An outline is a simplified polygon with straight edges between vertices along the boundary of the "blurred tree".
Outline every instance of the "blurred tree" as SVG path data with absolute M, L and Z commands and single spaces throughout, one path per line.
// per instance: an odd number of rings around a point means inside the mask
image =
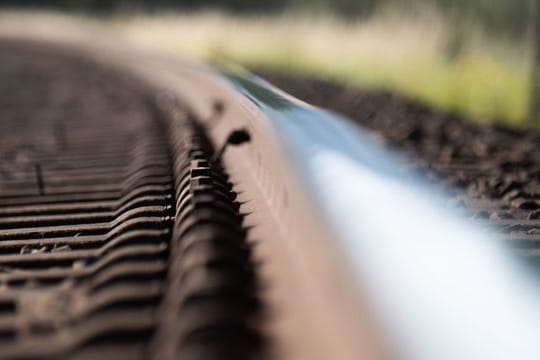
M 429 4 L 440 7 L 443 11 L 456 17 L 471 16 L 474 20 L 484 24 L 494 31 L 503 31 L 522 32 L 526 30 L 526 20 L 529 9 L 529 0 L 134 0 L 130 1 L 124 0 L 0 0 L 0 6 L 27 6 L 52 7 L 69 10 L 105 11 L 113 11 L 128 4 L 153 10 L 161 8 L 173 8 L 196 9 L 211 7 L 234 11 L 274 11 L 289 8 L 305 11 L 329 12 L 343 17 L 352 18 L 370 15 L 374 11 L 388 4 L 394 4 L 402 7 Z
M 377 8 L 388 2 L 388 0 L 362 0 L 358 1 L 346 0 L 290 0 L 286 2 L 289 7 L 299 10 L 314 12 L 323 12 L 348 18 L 355 18 L 369 15 Z
M 496 29 L 515 32 L 521 32 L 526 31 L 527 25 L 527 17 L 529 10 L 529 0 L 435 0 L 443 10 L 451 12 L 456 12 L 462 15 L 466 15 L 484 23 L 492 29 Z
M 539 120 L 540 110 L 540 0 L 530 0 L 531 14 L 532 46 L 533 51 L 532 52 L 531 70 L 530 95 L 529 102 L 530 106 L 527 122 L 531 125 L 537 124 Z

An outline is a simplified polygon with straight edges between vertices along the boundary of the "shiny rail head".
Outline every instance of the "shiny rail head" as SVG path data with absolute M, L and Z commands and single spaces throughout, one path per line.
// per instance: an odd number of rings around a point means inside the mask
M 444 207 L 448 197 L 444 192 L 421 177 L 402 171 L 408 165 L 403 157 L 386 150 L 363 130 L 340 116 L 308 105 L 287 95 L 261 79 L 246 73 L 230 72 L 223 75 L 259 109 L 290 155 L 290 160 L 314 205 L 321 213 L 335 235 L 334 243 L 349 266 L 358 289 L 365 293 L 385 342 L 398 359 L 422 360 L 445 359 L 540 359 L 540 344 L 535 337 L 540 331 L 540 296 L 537 277 L 501 240 L 499 235 L 467 220 L 464 214 Z

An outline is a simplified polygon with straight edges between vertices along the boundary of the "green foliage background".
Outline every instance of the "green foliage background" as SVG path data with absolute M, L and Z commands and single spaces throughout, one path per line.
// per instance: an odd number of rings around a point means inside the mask
M 227 61 L 255 68 L 266 68 L 326 78 L 365 88 L 382 89 L 399 93 L 444 110 L 460 113 L 480 121 L 496 121 L 517 125 L 525 119 L 530 100 L 532 46 L 530 8 L 533 0 L 0 0 L 0 7 L 55 9 L 67 12 L 66 18 L 91 19 L 125 34 L 129 39 L 183 54 L 191 54 L 206 61 Z M 72 17 L 72 13 L 107 16 Z
M 315 12 L 329 12 L 342 17 L 351 18 L 368 16 L 378 9 L 388 5 L 413 8 L 425 5 L 427 3 L 438 7 L 444 12 L 457 20 L 466 17 L 472 17 L 493 29 L 501 28 L 515 32 L 520 32 L 525 30 L 531 0 L 0 0 L 0 6 L 37 7 L 50 7 L 68 10 L 78 10 L 102 12 L 112 12 L 124 9 L 131 9 L 151 11 L 161 9 L 179 8 L 191 10 L 210 7 L 239 12 L 277 12 L 288 10 Z

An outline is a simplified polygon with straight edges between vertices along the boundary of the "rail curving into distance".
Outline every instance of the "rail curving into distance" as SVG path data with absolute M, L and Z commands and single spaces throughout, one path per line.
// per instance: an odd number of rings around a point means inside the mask
M 242 239 L 253 245 L 253 259 L 261 281 L 259 299 L 264 304 L 265 314 L 257 325 L 270 344 L 268 357 L 286 359 L 364 359 L 391 358 L 411 360 L 454 359 L 540 359 L 540 343 L 535 339 L 540 330 L 540 297 L 537 280 L 496 235 L 464 219 L 462 215 L 443 208 L 445 194 L 419 177 L 402 175 L 406 160 L 383 149 L 361 129 L 335 114 L 310 106 L 282 92 L 263 80 L 243 71 L 221 71 L 174 57 L 154 54 L 89 37 L 32 36 L 11 34 L 5 37 L 12 41 L 21 41 L 61 54 L 83 56 L 92 61 L 135 76 L 152 88 L 156 103 L 174 114 L 174 106 L 180 106 L 183 120 L 196 121 L 197 135 L 188 141 L 209 141 L 220 158 L 203 158 L 208 173 L 216 160 L 222 162 L 228 177 L 220 187 L 233 186 L 246 233 L 241 232 Z M 166 294 L 169 304 L 175 305 L 174 291 Z M 165 327 L 174 332 L 174 319 L 170 318 Z M 181 165 L 187 168 L 189 161 L 172 159 Z M 183 136 L 180 131 L 168 135 L 179 139 Z M 168 130 L 176 128 L 173 115 Z

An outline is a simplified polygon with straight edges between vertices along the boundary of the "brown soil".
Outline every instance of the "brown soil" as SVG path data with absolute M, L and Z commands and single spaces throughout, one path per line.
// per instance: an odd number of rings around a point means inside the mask
M 373 135 L 393 148 L 411 155 L 422 168 L 427 170 L 448 188 L 457 189 L 454 203 L 470 206 L 474 211 L 474 216 L 482 218 L 523 220 L 540 218 L 540 134 L 534 131 L 509 129 L 498 125 L 474 123 L 456 115 L 439 112 L 426 106 L 393 94 L 368 92 L 326 81 L 302 77 L 295 77 L 261 70 L 260 75 L 285 91 L 312 104 L 343 114 L 371 131 Z

